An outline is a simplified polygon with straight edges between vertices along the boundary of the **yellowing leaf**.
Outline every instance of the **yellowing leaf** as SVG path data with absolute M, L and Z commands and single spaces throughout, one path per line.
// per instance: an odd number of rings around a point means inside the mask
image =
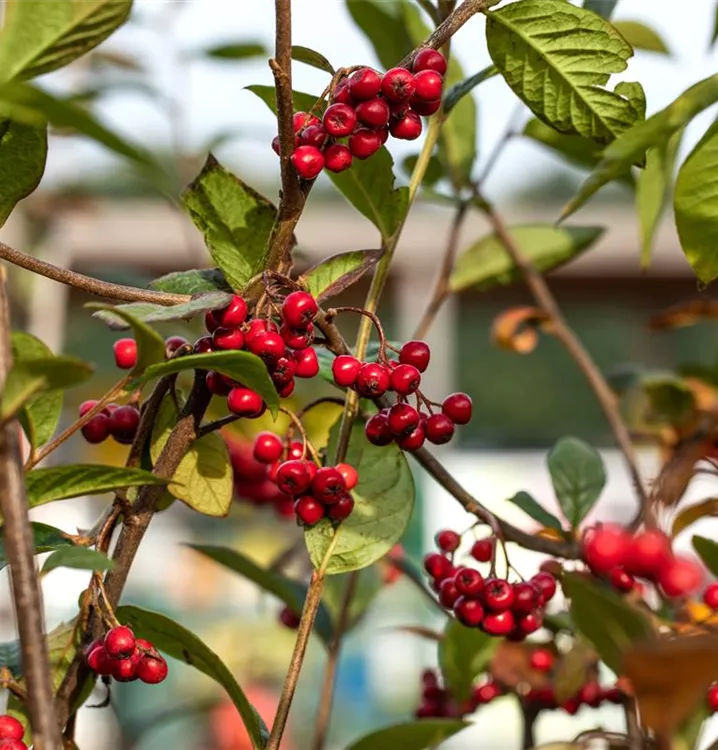
M 510 309 L 496 317 L 492 325 L 491 339 L 494 344 L 501 348 L 521 354 L 527 354 L 533 351 L 538 343 L 538 329 L 548 330 L 550 326 L 546 314 L 536 308 L 524 307 Z
M 671 532 L 672 536 L 675 537 L 691 524 L 704 517 L 713 516 L 718 516 L 718 498 L 709 498 L 681 510 L 676 516 L 673 522 Z

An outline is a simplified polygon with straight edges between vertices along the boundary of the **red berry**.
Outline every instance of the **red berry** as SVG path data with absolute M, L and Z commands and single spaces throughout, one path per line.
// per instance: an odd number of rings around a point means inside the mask
M 498 636 L 507 636 L 514 630 L 516 622 L 513 613 L 509 610 L 488 613 L 483 620 L 482 627 L 485 632 L 491 635 Z
M 438 445 L 446 444 L 452 439 L 455 429 L 454 423 L 445 414 L 434 414 L 428 417 L 425 426 L 426 438 L 432 443 Z
M 442 552 L 449 553 L 455 552 L 459 547 L 461 543 L 461 536 L 453 530 L 445 529 L 437 532 L 434 538 L 436 545 Z
M 151 656 L 147 655 L 143 655 L 137 666 L 136 675 L 143 683 L 150 684 L 158 684 L 164 681 L 168 674 L 168 666 L 164 658 Z
M 298 174 L 302 179 L 311 180 L 317 177 L 324 167 L 324 157 L 321 151 L 314 146 L 302 145 L 295 149 L 291 157 L 292 162 Z
M 387 415 L 382 412 L 371 417 L 365 424 L 365 435 L 370 443 L 377 446 L 386 446 L 393 442 L 394 436 L 389 426 Z
M 424 558 L 424 568 L 431 577 L 437 580 L 442 580 L 450 575 L 453 571 L 453 566 L 448 558 L 438 553 L 429 553 Z
M 125 659 L 114 661 L 112 669 L 111 675 L 117 682 L 131 682 L 137 680 L 137 667 L 142 657 L 137 649 L 131 656 Z
M 714 713 L 718 711 L 718 683 L 717 683 L 710 686 L 707 692 L 707 700 L 709 708 Z
M 273 321 L 269 320 L 254 318 L 249 321 L 247 330 L 245 336 L 245 340 L 248 344 L 255 336 L 268 332 L 275 333 L 279 331 L 279 328 Z
M 353 107 L 355 103 L 353 98 L 351 95 L 349 87 L 349 82 L 348 78 L 344 78 L 337 84 L 332 97 L 332 102 L 340 103 L 349 105 Z
M 542 648 L 538 648 L 531 653 L 530 658 L 530 665 L 533 669 L 544 672 L 550 671 L 553 667 L 555 659 L 554 654 L 547 649 Z
M 140 420 L 140 413 L 138 409 L 132 406 L 126 405 L 116 408 L 109 419 L 108 430 L 115 440 L 122 443 L 130 443 L 134 440 Z
M 129 338 L 124 338 L 116 341 L 113 345 L 116 366 L 121 369 L 131 369 L 137 365 L 138 351 L 136 340 Z
M 9 738 L 7 739 L 0 739 L 0 750 L 28 750 L 27 746 L 23 741 Z
M 407 140 L 415 140 L 421 135 L 423 127 L 419 115 L 412 111 L 407 111 L 403 116 L 393 119 L 390 125 L 390 131 L 391 135 L 398 139 Z
M 90 411 L 95 408 L 99 402 L 98 400 L 89 400 L 82 402 L 78 410 L 80 418 L 84 416 Z
M 299 441 L 292 441 L 288 448 L 288 460 L 294 459 L 298 459 L 303 458 L 304 454 L 304 446 L 303 442 Z
M 568 699 L 563 703 L 561 707 L 564 711 L 570 715 L 575 715 L 580 708 L 581 704 L 580 699 L 576 697 L 573 697 Z
M 271 379 L 277 388 L 281 388 L 293 380 L 297 369 L 297 363 L 295 358 L 281 357 L 274 363 L 270 365 Z
M 639 533 L 630 541 L 625 561 L 625 568 L 630 574 L 654 581 L 669 564 L 673 557 L 672 546 L 670 538 L 659 530 L 650 529 Z
M 415 78 L 416 85 L 414 93 L 414 97 L 419 100 L 429 102 L 433 102 L 441 98 L 443 85 L 443 76 L 433 70 L 423 70 L 416 73 Z
M 82 435 L 89 444 L 98 444 L 104 441 L 109 435 L 110 420 L 105 414 L 99 413 L 90 419 L 90 421 L 81 428 Z
M 311 494 L 319 501 L 326 505 L 336 503 L 346 492 L 346 486 L 343 477 L 340 472 L 333 467 L 322 467 L 318 469 L 312 481 L 311 490 Z
M 326 111 L 323 118 L 323 125 L 325 130 L 330 136 L 340 138 L 348 136 L 356 129 L 357 123 L 357 114 L 352 106 L 341 103 L 336 103 L 329 106 Z
M 308 490 L 312 480 L 312 476 L 307 466 L 307 462 L 303 460 L 291 460 L 283 463 L 277 469 L 276 483 L 280 490 L 286 494 L 291 495 L 300 495 Z
M 557 589 L 556 579 L 549 573 L 545 572 L 539 572 L 530 579 L 530 583 L 534 584 L 541 593 L 546 602 L 551 600 L 555 594 Z
M 398 437 L 412 433 L 420 423 L 420 417 L 418 411 L 413 407 L 406 403 L 397 403 L 389 409 L 387 417 L 388 424 L 392 434 Z
M 289 347 L 296 350 L 302 350 L 310 346 L 314 339 L 314 327 L 310 324 L 309 326 L 299 329 L 292 329 L 283 324 L 279 332 L 285 343 Z
M 535 609 L 537 599 L 536 590 L 533 585 L 525 582 L 518 582 L 513 585 L 514 600 L 512 606 L 514 613 L 521 615 L 528 615 Z
M 427 369 L 430 359 L 430 347 L 423 341 L 413 340 L 404 344 L 400 351 L 399 358 L 400 363 L 414 366 L 420 373 Z
M 447 62 L 445 57 L 439 51 L 429 48 L 423 48 L 415 56 L 413 61 L 412 70 L 416 73 L 425 70 L 432 70 L 444 76 L 447 69 Z
M 359 103 L 356 108 L 356 114 L 359 121 L 363 124 L 371 128 L 379 128 L 384 127 L 388 124 L 391 112 L 389 106 L 385 100 L 381 98 L 376 98 Z
M 280 438 L 276 434 L 269 432 L 261 432 L 256 438 L 254 443 L 253 454 L 254 458 L 261 463 L 267 464 L 271 464 L 278 460 L 281 456 L 283 451 L 283 444 Z
M 215 371 L 209 371 L 205 377 L 205 381 L 208 389 L 213 395 L 221 397 L 227 396 L 232 389 L 232 387 L 227 384 L 220 374 Z
M 392 370 L 391 377 L 391 389 L 401 396 L 407 396 L 415 392 L 419 387 L 421 380 L 421 375 L 418 369 L 412 365 L 406 364 L 399 364 Z
M 220 327 L 221 324 L 219 320 L 216 316 L 214 311 L 207 311 L 205 315 L 204 321 L 206 330 L 211 334 L 216 328 Z
M 312 295 L 304 291 L 298 290 L 289 294 L 285 299 L 282 305 L 282 316 L 284 321 L 289 328 L 298 329 L 306 328 L 313 320 L 318 312 L 318 306 L 316 300 Z
M 480 602 L 475 599 L 470 599 L 463 597 L 459 597 L 454 604 L 453 610 L 456 617 L 461 623 L 468 627 L 477 627 L 484 619 L 484 611 Z
M 421 423 L 414 429 L 414 431 L 401 437 L 396 438 L 397 445 L 403 450 L 412 452 L 421 448 L 425 441 L 425 430 Z
M 494 548 L 494 540 L 492 536 L 481 540 L 477 540 L 472 547 L 471 554 L 478 562 L 487 562 L 492 559 Z
M 452 420 L 455 424 L 464 425 L 470 422 L 472 414 L 472 400 L 466 393 L 455 393 L 446 397 L 442 403 L 442 412 Z
M 211 336 L 203 336 L 195 341 L 193 348 L 193 353 L 195 354 L 208 353 L 214 350 Z
M 281 154 L 281 143 L 278 135 L 273 137 L 271 144 L 272 149 L 279 157 Z
M 358 485 L 358 471 L 352 466 L 345 463 L 336 464 L 336 470 L 342 475 L 347 490 L 352 490 Z
M 617 566 L 610 571 L 609 577 L 612 587 L 616 590 L 622 592 L 629 592 L 634 588 L 635 580 L 623 567 Z
M 608 574 L 613 568 L 623 565 L 627 556 L 631 539 L 626 531 L 620 527 L 608 524 L 587 529 L 583 535 L 582 542 L 582 557 L 594 573 L 601 574 Z
M 495 579 L 487 579 L 482 598 L 488 609 L 498 612 L 502 612 L 511 608 L 514 602 L 514 590 L 512 585 L 506 580 L 493 578 Z
M 212 337 L 213 348 L 217 350 L 239 350 L 243 348 L 245 342 L 245 338 L 244 334 L 240 328 L 231 328 L 219 327 L 214 330 Z
M 361 101 L 369 100 L 377 96 L 381 88 L 382 80 L 381 76 L 375 71 L 369 68 L 363 68 L 352 74 L 349 79 L 349 92 L 354 99 Z
M 414 76 L 408 69 L 396 67 L 389 70 L 384 75 L 381 82 L 381 91 L 386 100 L 395 104 L 408 101 L 414 93 L 416 85 Z
M 335 173 L 339 173 L 351 167 L 353 159 L 351 150 L 345 144 L 332 144 L 326 148 L 324 153 L 325 161 L 325 168 L 330 171 Z
M 282 336 L 276 332 L 264 331 L 254 335 L 245 339 L 246 347 L 250 352 L 267 360 L 272 361 L 276 361 L 284 355 L 286 347 Z
M 324 517 L 326 510 L 324 505 L 319 502 L 311 495 L 303 495 L 298 498 L 294 504 L 294 511 L 299 522 L 305 526 L 313 526 L 317 523 Z
M 126 659 L 134 654 L 136 643 L 133 631 L 128 626 L 117 626 L 108 631 L 104 639 L 104 647 L 110 657 L 114 659 Z
M 388 369 L 380 363 L 366 363 L 361 366 L 357 376 L 355 386 L 359 395 L 368 398 L 378 398 L 386 393 L 390 385 L 390 374 Z
M 442 580 L 439 589 L 439 602 L 447 609 L 453 609 L 454 605 L 461 595 L 453 578 L 447 578 Z
M 240 295 L 233 295 L 231 302 L 226 306 L 220 310 L 214 312 L 214 316 L 221 326 L 228 328 L 234 328 L 242 325 L 246 320 L 248 309 L 245 301 Z
M 709 607 L 713 609 L 718 609 L 718 583 L 711 583 L 705 590 L 703 596 L 703 600 L 705 604 Z
M 110 676 L 114 670 L 115 660 L 110 657 L 102 644 L 92 649 L 88 654 L 86 660 L 89 667 L 97 674 L 101 676 Z
M 664 595 L 670 598 L 685 597 L 695 592 L 701 585 L 703 578 L 703 570 L 694 560 L 683 557 L 675 557 L 658 576 L 658 582 Z
M 611 687 L 606 689 L 602 691 L 603 700 L 616 704 L 622 704 L 624 700 L 624 694 L 619 688 L 615 687 Z
M 189 342 L 186 338 L 179 336 L 168 337 L 165 341 L 165 348 L 168 356 L 173 354 L 181 348 L 189 346 Z
M 227 406 L 230 411 L 240 416 L 252 418 L 257 417 L 262 413 L 263 409 L 264 403 L 260 395 L 254 391 L 250 389 L 242 387 L 232 388 L 227 397 Z
M 379 150 L 383 144 L 382 137 L 379 131 L 376 131 L 365 128 L 359 128 L 349 137 L 348 146 L 353 157 L 360 159 L 367 159 Z
M 355 383 L 362 364 L 359 360 L 352 356 L 348 355 L 339 355 L 334 360 L 332 364 L 332 372 L 335 383 L 341 387 L 352 387 Z
M 294 360 L 296 364 L 296 377 L 303 378 L 314 378 L 319 372 L 319 364 L 316 352 L 313 348 L 308 348 L 296 352 L 294 356 Z
M 433 115 L 441 108 L 441 100 L 425 102 L 415 98 L 411 99 L 411 109 L 418 115 L 426 117 Z
M 483 591 L 485 586 L 485 581 L 479 572 L 473 568 L 462 567 L 457 570 L 454 579 L 457 589 L 462 596 L 469 598 L 478 598 Z
M 345 494 L 335 503 L 328 506 L 327 514 L 332 521 L 343 521 L 350 516 L 354 508 L 354 500 L 349 494 Z
M 599 684 L 593 680 L 584 684 L 579 691 L 578 697 L 581 702 L 591 707 L 595 708 L 599 707 L 602 699 L 602 691 Z
M 320 123 L 320 119 L 315 116 L 302 111 L 294 112 L 293 119 L 293 126 L 296 134 L 305 128 L 321 124 Z
M 543 615 L 541 611 L 537 609 L 530 613 L 518 617 L 516 626 L 519 633 L 524 636 L 534 633 L 543 626 Z
M 18 720 L 11 716 L 7 715 L 2 715 L 0 718 L 0 739 L 22 740 L 24 733 L 24 727 Z
M 479 705 L 486 705 L 502 695 L 502 691 L 499 685 L 492 681 L 475 687 L 472 694 L 473 701 Z
M 325 129 L 322 125 L 313 125 L 306 128 L 302 133 L 300 137 L 300 145 L 312 146 L 321 150 L 326 142 L 328 135 Z

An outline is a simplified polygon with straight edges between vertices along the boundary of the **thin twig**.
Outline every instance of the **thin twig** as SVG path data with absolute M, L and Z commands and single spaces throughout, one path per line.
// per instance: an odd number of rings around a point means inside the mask
M 52 674 L 43 623 L 43 604 L 35 565 L 33 541 L 23 475 L 18 422 L 13 420 L 0 427 L 0 510 L 3 516 L 3 537 L 10 573 L 21 651 L 23 670 L 27 685 L 27 703 L 35 750 L 62 750 L 61 730 L 53 706 Z M 5 287 L 5 271 L 0 268 L 0 383 L 4 383 L 12 364 L 9 307 Z
M 521 707 L 523 723 L 523 735 L 522 746 L 523 750 L 530 750 L 535 747 L 535 725 L 539 712 L 534 708 L 532 708 L 522 703 Z

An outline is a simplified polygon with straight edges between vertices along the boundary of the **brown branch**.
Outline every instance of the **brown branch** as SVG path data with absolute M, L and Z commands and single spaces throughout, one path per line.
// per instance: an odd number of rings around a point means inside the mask
M 23 669 L 27 685 L 27 705 L 35 750 L 62 750 L 62 741 L 60 727 L 53 706 L 53 690 L 50 661 L 43 625 L 43 604 L 35 565 L 33 539 L 24 484 L 18 422 L 13 419 L 0 428 L 0 510 L 3 516 L 3 538 L 8 561 L 21 650 Z M 5 270 L 0 268 L 0 382 L 4 383 L 12 364 L 9 309 L 5 286 Z
M 58 282 L 100 297 L 126 302 L 146 302 L 166 306 L 170 306 L 190 301 L 190 296 L 148 290 L 105 282 L 82 274 L 66 270 L 12 248 L 0 241 L 0 258 L 20 267 Z

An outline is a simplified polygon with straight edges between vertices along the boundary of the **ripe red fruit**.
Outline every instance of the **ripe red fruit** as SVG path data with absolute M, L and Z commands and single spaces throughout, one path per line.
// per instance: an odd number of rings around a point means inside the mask
M 350 92 L 348 78 L 344 78 L 337 84 L 332 97 L 332 102 L 343 103 L 354 107 L 355 102 Z
M 386 100 L 395 104 L 408 101 L 414 93 L 416 84 L 414 75 L 408 70 L 404 68 L 397 67 L 389 70 L 384 75 L 381 82 L 381 91 Z
M 355 357 L 348 355 L 339 355 L 334 360 L 332 364 L 332 372 L 335 383 L 341 387 L 350 387 L 354 385 L 358 374 L 363 364 Z
M 654 581 L 669 564 L 673 556 L 671 540 L 667 535 L 657 529 L 649 529 L 637 534 L 630 542 L 626 556 L 625 563 L 626 570 L 633 575 Z
M 390 374 L 387 368 L 379 362 L 375 363 L 366 363 L 362 365 L 357 375 L 355 386 L 360 395 L 367 398 L 377 398 L 383 395 L 389 389 L 390 383 Z
M 530 579 L 530 581 L 541 593 L 545 602 L 550 601 L 556 593 L 557 587 L 556 579 L 549 573 L 545 572 L 539 572 Z
M 473 701 L 479 705 L 484 705 L 489 703 L 501 695 L 502 693 L 500 686 L 496 682 L 491 681 L 475 687 L 472 694 Z
M 293 380 L 297 369 L 297 364 L 295 358 L 280 357 L 277 361 L 271 364 L 270 370 L 272 380 L 276 387 L 281 388 Z
M 457 588 L 453 578 L 447 578 L 442 580 L 439 587 L 439 602 L 447 609 L 452 609 L 459 598 L 461 596 Z
M 400 351 L 399 358 L 399 362 L 403 364 L 408 364 L 413 366 L 421 373 L 427 369 L 430 359 L 430 347 L 423 341 L 413 340 L 404 344 Z
M 367 159 L 375 153 L 381 148 L 383 142 L 379 132 L 365 128 L 359 128 L 349 137 L 348 146 L 353 157 L 360 159 Z
M 110 422 L 108 417 L 104 413 L 99 413 L 90 419 L 88 423 L 81 428 L 82 435 L 89 444 L 98 444 L 104 441 L 109 435 L 109 426 Z
M 461 543 L 461 536 L 453 530 L 445 529 L 437 532 L 434 538 L 436 545 L 442 552 L 451 553 L 457 550 Z
M 532 584 L 524 582 L 518 582 L 513 585 L 514 601 L 512 607 L 513 612 L 520 615 L 527 615 L 531 613 L 536 606 L 537 601 L 537 592 Z
M 0 739 L 0 750 L 28 750 L 27 745 L 20 740 L 13 739 L 7 738 L 9 739 Z
M 356 129 L 357 123 L 357 114 L 352 106 L 341 103 L 336 103 L 329 106 L 325 112 L 323 119 L 323 125 L 326 132 L 331 136 L 339 138 L 349 136 Z
M 547 649 L 542 648 L 538 648 L 531 653 L 530 658 L 530 665 L 533 669 L 544 672 L 550 671 L 553 667 L 555 659 L 554 654 Z
M 104 647 L 108 655 L 114 659 L 127 659 L 135 652 L 136 643 L 133 631 L 128 626 L 117 626 L 109 630 L 104 639 Z
M 254 318 L 248 322 L 248 329 L 245 336 L 246 342 L 250 342 L 255 336 L 268 332 L 277 333 L 280 329 L 273 321 L 264 319 Z
M 623 567 L 619 566 L 611 570 L 609 576 L 610 583 L 615 590 L 622 592 L 629 592 L 634 588 L 635 580 Z
M 409 110 L 399 117 L 393 120 L 390 125 L 390 131 L 391 135 L 398 139 L 407 140 L 415 140 L 421 135 L 423 127 L 419 115 L 413 111 Z
M 179 336 L 170 336 L 165 341 L 165 348 L 168 356 L 173 354 L 181 348 L 184 347 L 189 346 L 189 342 L 186 338 Z
M 264 431 L 260 433 L 256 438 L 254 443 L 253 454 L 254 458 L 261 463 L 267 464 L 271 464 L 278 460 L 281 456 L 283 451 L 283 445 L 282 441 L 276 434 Z
M 138 409 L 132 406 L 126 405 L 121 406 L 114 410 L 109 418 L 108 430 L 115 440 L 121 443 L 133 442 L 140 420 L 140 413 Z
M 208 389 L 213 395 L 221 397 L 227 396 L 232 389 L 222 378 L 220 374 L 215 371 L 209 371 L 205 377 L 205 381 Z
M 295 352 L 294 359 L 296 365 L 295 376 L 301 378 L 314 378 L 319 372 L 319 364 L 316 352 L 313 348 L 308 348 Z
M 143 683 L 150 684 L 158 684 L 164 681 L 168 674 L 168 666 L 164 658 L 146 655 L 142 655 L 136 669 L 136 675 Z
M 624 564 L 627 556 L 630 543 L 630 537 L 623 528 L 608 524 L 587 529 L 583 536 L 581 544 L 583 559 L 596 574 L 608 574 L 614 568 Z
M 389 426 L 387 415 L 382 412 L 371 417 L 365 424 L 365 435 L 371 444 L 378 446 L 385 446 L 390 444 L 394 440 L 394 436 Z
M 437 580 L 442 580 L 450 576 L 453 571 L 453 566 L 448 558 L 438 553 L 429 553 L 424 558 L 424 567 L 427 573 L 433 578 Z
M 282 318 L 289 328 L 298 329 L 306 328 L 314 319 L 318 311 L 318 305 L 315 299 L 312 295 L 304 291 L 298 290 L 289 294 L 285 299 L 282 305 Z
M 220 321 L 215 315 L 215 311 L 209 311 L 205 313 L 204 321 L 206 330 L 211 334 L 214 330 L 220 326 Z
M 398 437 L 412 433 L 417 427 L 420 421 L 419 412 L 413 407 L 406 403 L 397 403 L 389 409 L 387 417 L 388 424 L 392 434 Z
M 293 329 L 283 325 L 279 332 L 285 343 L 289 347 L 296 350 L 301 350 L 310 346 L 314 338 L 314 327 L 310 324 L 309 326 L 298 329 Z
M 18 720 L 11 716 L 7 715 L 2 715 L 0 718 L 0 739 L 22 740 L 24 733 L 24 727 Z
M 138 352 L 136 340 L 129 338 L 118 339 L 113 345 L 116 366 L 121 369 L 132 369 L 137 364 Z
M 584 684 L 579 691 L 578 697 L 581 702 L 591 707 L 596 708 L 600 705 L 602 698 L 602 691 L 599 684 L 595 681 L 591 681 Z
M 125 659 L 114 661 L 111 674 L 114 679 L 119 682 L 130 682 L 137 679 L 137 667 L 141 658 L 141 654 L 135 651 L 131 656 Z
M 286 347 L 283 339 L 279 333 L 267 331 L 258 333 L 245 339 L 246 347 L 250 352 L 265 359 L 270 361 L 279 359 L 284 355 Z
M 311 494 L 319 501 L 326 505 L 336 503 L 346 492 L 346 486 L 343 477 L 340 472 L 333 467 L 321 467 L 317 471 L 312 481 L 311 490 Z
M 705 590 L 703 596 L 703 600 L 705 604 L 709 607 L 713 609 L 718 609 L 718 583 L 711 583 Z
M 464 425 L 470 422 L 472 415 L 472 400 L 467 394 L 459 392 L 447 396 L 442 403 L 442 412 L 452 420 L 455 424 Z
M 385 100 L 381 98 L 375 98 L 370 100 L 364 101 L 358 104 L 355 110 L 358 120 L 363 124 L 371 128 L 379 128 L 387 125 L 391 114 L 389 106 Z
M 412 365 L 408 364 L 398 364 L 393 370 L 391 374 L 391 387 L 399 396 L 407 396 L 415 392 L 419 387 L 421 380 L 421 375 L 418 369 Z
M 347 490 L 352 490 L 358 485 L 358 471 L 352 466 L 345 463 L 336 464 L 336 470 L 342 475 Z
M 688 596 L 700 588 L 703 578 L 703 572 L 701 568 L 694 560 L 683 557 L 675 557 L 658 576 L 658 582 L 664 595 L 670 598 L 675 598 Z
M 326 511 L 325 506 L 320 503 L 312 495 L 303 495 L 298 498 L 294 504 L 294 511 L 299 522 L 306 526 L 312 526 L 319 522 L 324 516 Z
M 295 149 L 291 157 L 291 160 L 298 174 L 302 179 L 309 180 L 315 179 L 324 167 L 324 157 L 321 151 L 314 146 L 302 145 Z
M 516 625 L 516 632 L 524 636 L 534 633 L 543 626 L 543 614 L 541 610 L 537 609 L 532 612 L 518 617 Z
M 411 102 L 411 109 L 418 115 L 426 117 L 433 115 L 441 108 L 441 99 L 430 102 L 426 102 L 413 98 Z
M 461 623 L 468 627 L 477 627 L 484 619 L 484 610 L 480 602 L 475 599 L 470 599 L 463 597 L 459 597 L 454 604 L 453 610 L 456 617 Z
M 277 468 L 276 483 L 280 490 L 286 494 L 291 495 L 300 495 L 308 490 L 312 480 L 312 476 L 304 460 L 291 460 L 283 463 Z
M 273 137 L 271 144 L 272 149 L 279 157 L 281 154 L 281 143 L 278 135 Z
M 424 70 L 416 73 L 415 78 L 416 85 L 414 93 L 414 98 L 422 101 L 433 102 L 441 98 L 443 85 L 443 78 L 440 74 L 433 70 Z
M 350 516 L 354 508 L 354 500 L 349 494 L 345 494 L 335 503 L 329 506 L 328 507 L 327 513 L 330 519 L 334 521 L 343 521 Z
M 438 445 L 446 444 L 452 439 L 455 429 L 454 423 L 444 414 L 434 414 L 429 416 L 424 427 L 426 434 L 426 438 L 432 443 Z
M 322 125 L 313 125 L 306 128 L 302 133 L 300 137 L 300 145 L 306 145 L 315 147 L 321 150 L 326 142 L 328 135 L 325 129 Z
M 429 48 L 423 48 L 415 56 L 413 61 L 412 70 L 416 73 L 425 70 L 434 70 L 442 76 L 445 75 L 447 68 L 447 62 L 444 56 L 439 51 Z
M 88 400 L 83 402 L 82 402 L 79 408 L 78 412 L 80 417 L 84 416 L 96 406 L 100 402 L 97 400 Z
M 345 144 L 332 144 L 326 148 L 324 152 L 325 162 L 325 168 L 332 172 L 339 173 L 351 167 L 353 159 L 351 150 Z
M 561 706 L 565 712 L 571 715 L 575 715 L 580 708 L 581 704 L 580 699 L 576 697 L 573 697 L 566 700 Z
M 493 555 L 494 545 L 493 537 L 489 537 L 481 540 L 477 540 L 472 547 L 471 554 L 478 562 L 486 562 L 490 561 Z
M 363 68 L 352 74 L 349 79 L 349 92 L 354 99 L 361 101 L 369 100 L 377 96 L 381 88 L 382 78 L 377 72 L 369 68 Z
M 315 116 L 302 111 L 294 112 L 293 119 L 293 125 L 295 133 L 297 133 L 305 128 L 321 124 L 320 123 L 320 119 Z
M 243 324 L 246 320 L 248 309 L 245 301 L 240 295 L 233 295 L 231 302 L 226 306 L 220 310 L 214 312 L 214 316 L 221 326 L 228 328 L 234 328 Z
M 713 712 L 718 712 L 718 683 L 717 683 L 710 686 L 707 692 L 707 700 L 709 709 Z
M 250 389 L 242 387 L 232 388 L 227 397 L 227 406 L 230 411 L 240 416 L 252 418 L 257 417 L 263 412 L 264 403 L 260 395 L 254 391 Z
M 206 353 L 210 352 L 214 350 L 211 336 L 203 336 L 196 340 L 193 346 L 193 353 L 196 354 Z
M 457 589 L 462 596 L 469 598 L 478 598 L 480 594 L 484 591 L 485 585 L 485 581 L 479 572 L 473 568 L 462 567 L 457 570 L 454 577 L 454 581 Z
M 423 425 L 420 423 L 414 430 L 414 431 L 401 437 L 396 438 L 397 445 L 404 451 L 416 451 L 422 447 L 425 441 L 425 431 Z
M 493 578 L 495 579 L 487 579 L 482 598 L 487 608 L 496 612 L 502 612 L 511 608 L 514 602 L 515 596 L 513 586 L 506 580 Z
M 514 631 L 516 624 L 515 618 L 513 614 L 510 610 L 506 610 L 499 612 L 491 612 L 486 615 L 482 624 L 482 628 L 487 634 L 495 636 L 506 636 L 510 634 Z
M 245 341 L 244 333 L 238 328 L 231 328 L 219 327 L 214 330 L 212 337 L 213 348 L 219 350 L 239 350 L 243 348 Z

